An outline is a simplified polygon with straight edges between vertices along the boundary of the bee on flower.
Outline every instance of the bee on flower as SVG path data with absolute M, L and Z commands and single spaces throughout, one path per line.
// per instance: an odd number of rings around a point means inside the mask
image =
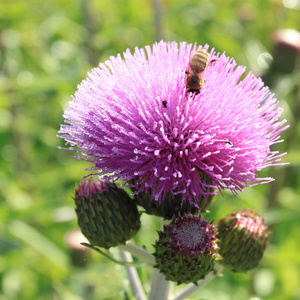
M 189 71 L 186 72 L 187 75 L 185 79 L 185 83 L 187 88 L 189 92 L 195 92 L 198 94 L 203 87 L 204 87 L 205 81 L 204 77 L 203 76 L 204 72 L 211 63 L 217 60 L 218 59 L 213 59 L 209 61 L 209 55 L 208 51 L 204 48 L 200 48 L 194 53 L 189 62 Z

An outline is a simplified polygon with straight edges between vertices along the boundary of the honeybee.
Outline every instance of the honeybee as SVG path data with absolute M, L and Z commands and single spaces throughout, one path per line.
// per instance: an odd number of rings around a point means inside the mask
M 213 59 L 210 61 L 208 61 L 209 54 L 207 50 L 204 48 L 202 48 L 197 50 L 191 58 L 189 62 L 189 71 L 186 72 L 187 75 L 185 79 L 185 84 L 188 89 L 188 92 L 196 92 L 197 95 L 203 87 L 205 83 L 205 80 L 203 76 L 202 76 L 204 72 L 211 63 L 217 60 L 218 59 Z

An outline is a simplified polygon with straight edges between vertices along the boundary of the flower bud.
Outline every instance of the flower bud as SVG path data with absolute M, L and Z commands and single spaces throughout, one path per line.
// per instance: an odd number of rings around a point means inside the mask
M 214 269 L 216 255 L 218 248 L 216 242 L 216 231 L 214 225 L 200 216 L 194 216 L 189 213 L 172 219 L 170 225 L 164 226 L 164 230 L 159 232 L 159 238 L 155 245 L 155 251 L 154 255 L 156 259 L 156 263 L 155 267 L 159 269 L 165 276 L 167 280 L 173 281 L 179 284 L 192 282 L 197 285 L 197 281 L 204 278 L 208 273 Z
M 69 250 L 69 253 L 72 265 L 79 267 L 83 267 L 87 265 L 87 263 L 90 263 L 92 259 L 91 250 L 84 246 L 80 244 L 83 242 L 88 242 L 86 239 L 78 229 L 75 230 L 67 232 L 64 238 L 65 242 L 66 245 Z
M 223 258 L 222 262 L 224 266 L 234 272 L 246 272 L 256 267 L 262 258 L 269 238 L 270 232 L 267 232 L 267 226 L 264 225 L 264 220 L 257 214 L 250 210 L 240 210 L 239 212 L 230 214 L 221 219 L 217 225 L 219 242 L 218 242 L 220 249 L 219 253 Z
M 102 247 L 106 249 L 123 244 L 134 236 L 140 227 L 140 215 L 135 203 L 124 190 L 119 189 L 114 183 L 97 180 L 94 181 L 91 177 L 90 181 L 83 179 L 75 191 L 75 196 L 76 210 L 79 226 L 82 232 L 92 245 Z
M 275 31 L 272 37 L 274 42 L 273 56 L 272 71 L 278 71 L 281 73 L 292 73 L 297 65 L 297 57 L 299 57 L 300 49 L 300 32 L 296 30 L 292 29 L 282 29 Z
M 196 203 L 189 202 L 188 200 L 182 202 L 183 196 L 181 193 L 174 195 L 173 196 L 170 192 L 166 194 L 166 196 L 163 201 L 160 202 L 153 199 L 151 199 L 151 191 L 149 190 L 146 192 L 141 192 L 135 195 L 136 200 L 138 205 L 142 206 L 145 210 L 147 214 L 159 216 L 169 220 L 174 216 L 176 217 L 180 214 L 189 213 L 196 214 L 205 209 L 211 202 L 215 195 L 215 190 L 212 186 L 214 182 L 206 175 L 202 175 L 202 179 L 205 181 L 208 186 L 206 188 L 208 192 L 204 195 L 200 195 Z M 132 180 L 131 183 L 137 182 L 136 180 Z M 134 193 L 137 190 L 133 188 Z

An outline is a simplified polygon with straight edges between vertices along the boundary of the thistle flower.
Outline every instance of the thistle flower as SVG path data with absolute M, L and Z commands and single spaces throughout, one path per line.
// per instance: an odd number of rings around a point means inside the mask
M 179 284 L 192 282 L 197 284 L 197 281 L 203 279 L 210 272 L 214 269 L 215 261 L 218 248 L 216 241 L 216 231 L 212 222 L 209 222 L 200 216 L 194 216 L 191 214 L 184 214 L 183 217 L 174 218 L 170 224 L 164 227 L 164 230 L 159 232 L 159 238 L 155 245 L 155 250 L 156 266 L 165 276 L 167 280 L 174 281 Z
M 288 127 L 283 127 L 285 120 L 279 121 L 282 111 L 278 106 L 278 102 L 259 78 L 249 73 L 241 80 L 246 68 L 237 65 L 233 59 L 210 49 L 209 59 L 218 59 L 204 71 L 205 85 L 198 94 L 187 91 L 185 84 L 186 73 L 189 68 L 189 60 L 198 47 L 191 44 L 171 42 L 167 43 L 162 41 L 144 49 L 136 48 L 133 55 L 128 50 L 121 55 L 111 58 L 94 69 L 80 85 L 64 114 L 66 124 L 61 126 L 60 133 L 73 150 L 82 154 L 78 158 L 94 163 L 91 173 L 98 169 L 99 174 L 107 179 L 128 181 L 135 180 L 134 189 L 138 192 L 151 192 L 151 200 L 163 201 L 169 192 L 172 196 L 182 195 L 182 202 L 188 201 L 197 206 L 202 196 L 211 195 L 213 189 L 229 189 L 235 194 L 247 186 L 269 182 L 272 178 L 259 178 L 257 172 L 266 167 L 279 164 L 282 154 L 270 149 L 271 145 L 280 142 L 279 134 Z M 208 183 L 202 178 L 210 178 Z
M 93 180 L 91 177 L 90 180 L 83 179 L 75 191 L 76 212 L 78 219 L 78 224 L 82 232 L 92 245 L 102 247 L 106 249 L 123 244 L 134 236 L 140 227 L 140 216 L 135 203 L 124 190 L 118 188 L 114 183 L 106 182 L 99 180 Z
M 220 220 L 217 226 L 220 251 L 219 252 L 223 259 L 222 262 L 224 266 L 234 272 L 246 272 L 256 267 L 262 258 L 267 245 L 270 232 L 267 231 L 267 226 L 264 225 L 264 220 L 257 214 L 250 210 L 240 210 L 239 212 L 230 214 Z

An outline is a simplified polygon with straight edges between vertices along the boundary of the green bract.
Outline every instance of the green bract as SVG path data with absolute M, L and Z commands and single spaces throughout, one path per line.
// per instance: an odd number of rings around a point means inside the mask
M 209 206 L 213 199 L 215 195 L 215 189 L 211 186 L 213 186 L 213 182 L 204 172 L 198 172 L 201 176 L 202 180 L 206 182 L 208 186 L 207 189 L 210 194 L 204 195 L 200 195 L 196 204 L 192 203 L 188 201 L 182 201 L 182 194 L 172 195 L 171 193 L 167 193 L 163 201 L 159 202 L 151 199 L 151 194 L 150 189 L 146 192 L 136 194 L 135 197 L 138 205 L 142 206 L 145 210 L 147 214 L 159 216 L 169 220 L 174 216 L 176 217 L 180 214 L 188 213 L 197 214 L 201 211 L 203 211 Z M 132 180 L 133 184 L 137 180 Z M 134 193 L 135 191 L 134 187 L 133 189 Z

